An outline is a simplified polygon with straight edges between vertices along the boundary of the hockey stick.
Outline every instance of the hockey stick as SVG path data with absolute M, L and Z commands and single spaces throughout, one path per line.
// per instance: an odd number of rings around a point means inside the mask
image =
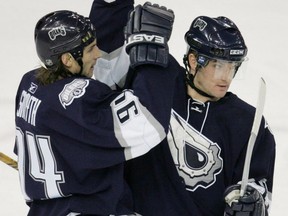
M 17 170 L 18 170 L 18 166 L 17 161 L 16 161 L 5 154 L 1 152 L 0 153 L 0 161 L 1 161 L 11 167 Z
M 262 117 L 264 108 L 266 93 L 266 84 L 263 78 L 261 78 L 258 96 L 256 109 L 253 123 L 250 136 L 249 139 L 247 148 L 246 155 L 243 172 L 242 177 L 240 193 L 240 197 L 242 197 L 245 193 L 248 182 L 249 173 L 250 169 L 250 164 L 253 150 L 254 146 L 257 136 L 261 122 Z

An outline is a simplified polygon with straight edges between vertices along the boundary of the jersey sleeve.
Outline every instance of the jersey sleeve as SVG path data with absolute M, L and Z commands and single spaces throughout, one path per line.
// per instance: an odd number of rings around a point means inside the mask
M 169 54 L 169 63 L 167 68 L 162 67 L 153 65 L 142 65 L 137 67 L 137 72 L 132 71 L 133 75 L 131 77 L 128 73 L 130 80 L 126 81 L 131 83 L 126 86 L 129 86 L 140 99 L 140 102 L 145 105 L 152 114 L 164 127 L 167 134 L 170 119 L 171 109 L 173 102 L 174 95 L 178 77 L 181 76 L 180 71 L 180 66 L 176 60 Z
M 108 85 L 110 88 L 114 90 L 119 88 L 123 88 L 130 63 L 129 57 L 125 50 L 125 45 L 124 28 L 128 20 L 128 14 L 134 7 L 134 0 L 118 0 L 110 1 L 98 0 L 94 0 L 91 8 L 89 18 L 96 28 L 97 32 L 97 45 L 101 51 L 102 58 L 98 59 L 96 64 L 94 68 L 94 75 L 96 79 Z
M 89 18 L 96 28 L 97 32 L 97 43 L 100 49 L 108 53 L 112 52 L 120 47 L 124 44 L 124 32 L 123 30 L 128 20 L 128 14 L 134 7 L 134 0 L 120 0 L 110 1 L 98 0 L 94 0 L 90 11 Z
M 55 134 L 59 134 L 59 138 L 67 139 L 67 141 L 63 140 L 64 143 L 74 143 L 75 146 L 82 144 L 82 149 L 87 149 L 87 160 L 91 154 L 91 162 L 95 167 L 100 168 L 111 166 L 139 156 L 147 152 L 164 139 L 166 135 L 163 127 L 145 106 L 140 103 L 139 98 L 130 91 L 116 92 L 111 91 L 107 86 L 97 81 L 84 79 L 76 79 L 66 85 L 59 95 L 70 99 L 70 101 L 65 101 L 66 106 L 54 106 L 47 109 L 44 113 L 43 118 L 47 119 L 44 123 L 49 129 L 53 129 Z M 85 92 L 81 96 L 79 92 Z M 71 97 L 74 97 L 73 101 Z M 152 105 L 150 101 L 148 103 Z
M 149 111 L 146 107 L 141 104 L 138 98 L 130 91 L 123 91 L 116 99 L 112 101 L 111 106 L 112 111 L 113 115 L 114 127 L 115 135 L 120 144 L 124 149 L 125 156 L 126 160 L 128 160 L 137 157 L 146 153 L 162 141 L 166 136 L 163 126 L 157 120 Z
M 249 180 L 250 184 L 260 192 L 263 196 L 267 210 L 271 205 L 272 201 L 273 181 L 275 160 L 276 146 L 275 139 L 273 134 L 265 118 L 262 117 L 261 123 L 255 143 L 253 150 L 250 166 Z M 239 159 L 237 165 L 234 170 L 235 174 L 234 179 L 234 184 L 241 182 L 244 164 L 246 153 L 246 148 L 244 148 Z M 253 185 L 257 185 L 256 187 Z
M 276 147 L 275 139 L 273 134 L 265 118 L 263 116 L 261 126 L 259 130 L 257 139 L 255 144 L 251 161 L 250 173 L 249 178 L 254 179 L 260 190 L 259 191 L 263 196 L 265 200 L 265 203 L 268 208 L 270 207 L 272 202 L 273 180 L 275 163 Z

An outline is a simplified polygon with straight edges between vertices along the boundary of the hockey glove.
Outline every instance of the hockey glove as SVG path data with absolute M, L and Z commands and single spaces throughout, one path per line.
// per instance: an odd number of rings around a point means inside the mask
M 135 7 L 134 11 L 131 12 L 127 25 L 125 29 L 125 38 L 127 43 L 126 50 L 130 57 L 131 67 L 133 68 L 138 65 L 145 64 L 153 64 L 162 66 L 166 67 L 168 63 L 168 57 L 169 51 L 167 43 L 171 35 L 174 19 L 174 14 L 172 10 L 169 10 L 156 4 L 152 4 L 147 1 L 143 6 L 139 5 Z
M 226 206 L 224 214 L 224 216 L 266 216 L 268 215 L 266 211 L 264 200 L 262 196 L 258 191 L 258 190 L 247 184 L 247 188 L 245 193 L 241 198 L 240 195 L 240 191 L 241 185 L 237 184 L 238 185 L 233 185 L 227 188 L 224 194 L 225 198 Z

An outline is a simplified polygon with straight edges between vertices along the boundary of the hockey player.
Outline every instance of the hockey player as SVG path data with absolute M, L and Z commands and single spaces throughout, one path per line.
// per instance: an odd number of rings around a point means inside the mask
M 267 211 L 271 203 L 275 154 L 275 141 L 267 123 L 263 117 L 254 149 L 250 173 L 250 182 L 245 195 L 225 204 L 223 197 L 238 189 L 242 175 L 246 149 L 252 125 L 255 109 L 232 93 L 228 91 L 229 86 L 245 58 L 247 53 L 247 48 L 240 32 L 236 25 L 230 20 L 224 17 L 213 18 L 207 17 L 198 17 L 193 22 L 185 37 L 188 47 L 184 58 L 187 71 L 183 68 L 178 68 L 183 72 L 182 80 L 177 83 L 176 91 L 174 97 L 175 102 L 172 112 L 168 144 L 165 140 L 147 154 L 126 163 L 126 177 L 132 190 L 136 210 L 146 216 L 171 215 L 199 216 L 232 215 L 268 215 Z M 133 1 L 127 0 L 104 1 L 94 0 L 90 14 L 91 21 L 99 10 L 106 15 L 113 8 L 113 19 L 126 16 L 125 8 L 132 7 Z M 103 40 L 102 49 L 109 48 L 107 53 L 114 54 L 110 46 Z M 108 15 L 101 20 L 101 26 L 110 23 Z M 112 67 L 112 71 L 106 70 L 110 77 L 116 77 Z M 120 36 L 114 38 L 121 40 Z M 109 32 L 104 32 L 107 37 Z M 118 61 L 110 61 L 111 64 Z M 118 84 L 115 78 L 114 83 Z M 99 20 L 95 19 L 96 24 Z
M 169 122 L 172 99 L 164 94 L 173 94 L 173 85 L 176 75 L 175 68 L 170 67 L 166 35 L 159 29 L 150 32 L 163 43 L 152 43 L 145 51 L 148 57 L 150 51 L 159 48 L 167 57 L 161 66 L 148 61 L 141 61 L 134 69 L 133 91 L 129 90 L 118 92 L 113 91 L 106 85 L 92 78 L 94 64 L 101 57 L 97 45 L 95 28 L 88 19 L 74 12 L 64 10 L 50 13 L 39 20 L 35 28 L 35 43 L 38 56 L 43 64 L 40 68 L 30 71 L 24 75 L 19 85 L 16 97 L 16 139 L 15 152 L 18 156 L 18 166 L 22 191 L 26 201 L 30 208 L 28 215 L 46 216 L 83 215 L 134 215 L 130 193 L 126 183 L 123 178 L 123 162 L 130 159 L 143 155 L 165 138 Z M 173 12 L 159 7 L 156 14 L 165 14 L 167 20 L 158 24 L 165 28 L 168 35 L 171 31 L 174 17 Z M 140 30 L 136 31 L 131 20 L 128 35 L 141 34 Z M 142 43 L 130 43 L 130 52 L 140 47 Z M 130 17 L 132 18 L 140 16 L 141 6 Z M 164 82 L 160 87 L 159 82 Z
M 275 152 L 275 141 L 267 123 L 263 117 L 254 149 L 250 172 L 251 181 L 246 193 L 242 198 L 236 197 L 225 204 L 223 198 L 231 194 L 236 194 L 240 187 L 237 183 L 241 181 L 246 150 L 254 117 L 255 108 L 240 99 L 228 90 L 232 80 L 245 58 L 247 51 L 245 43 L 239 30 L 232 21 L 224 17 L 212 18 L 203 16 L 195 19 L 185 36 L 188 46 L 188 51 L 184 57 L 184 61 L 187 68 L 187 74 L 183 80 L 188 85 L 177 89 L 170 122 L 170 131 L 168 137 L 169 150 L 167 150 L 164 142 L 148 154 L 128 163 L 128 181 L 132 189 L 137 211 L 144 215 L 156 215 L 162 212 L 166 215 L 175 215 L 173 212 L 188 206 L 188 210 L 180 215 L 193 215 L 193 205 L 189 206 L 189 202 L 194 202 L 201 213 L 195 215 L 211 216 L 218 215 L 254 215 L 261 216 L 268 215 L 267 211 L 270 205 L 272 193 Z M 142 173 L 134 174 L 135 169 L 150 170 L 149 176 Z M 170 151 L 179 177 L 172 170 Z M 189 194 L 186 199 L 183 189 Z M 149 211 L 149 206 L 153 206 L 153 211 Z M 167 209 L 166 213 L 163 209 Z
M 244 63 L 247 52 L 247 47 L 239 29 L 234 22 L 225 17 L 212 18 L 205 16 L 201 16 L 194 19 L 189 29 L 185 35 L 185 40 L 188 45 L 187 52 L 184 57 L 184 63 L 187 71 L 186 75 L 187 89 L 185 96 L 181 98 L 181 92 L 177 93 L 178 103 L 174 103 L 170 123 L 170 131 L 168 141 L 171 153 L 177 170 L 189 194 L 199 207 L 203 215 L 223 215 L 252 215 L 263 216 L 268 214 L 272 193 L 275 152 L 275 141 L 267 123 L 263 117 L 254 149 L 250 172 L 250 184 L 244 196 L 231 201 L 227 198 L 233 190 L 236 194 L 240 187 L 236 184 L 241 181 L 247 145 L 249 139 L 255 112 L 255 108 L 245 102 L 228 90 L 231 83 L 237 72 Z M 226 209 L 222 199 L 223 193 L 227 202 Z

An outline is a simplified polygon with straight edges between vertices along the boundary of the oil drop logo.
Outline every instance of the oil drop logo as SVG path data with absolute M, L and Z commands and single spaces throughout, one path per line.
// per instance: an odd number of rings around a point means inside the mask
M 168 141 L 171 153 L 173 157 L 174 162 L 178 172 L 185 182 L 187 190 L 194 191 L 200 187 L 207 188 L 214 184 L 216 180 L 217 175 L 222 171 L 223 161 L 220 155 L 221 150 L 218 145 L 202 135 L 194 128 L 183 120 L 173 109 L 171 113 L 170 127 L 168 135 Z

